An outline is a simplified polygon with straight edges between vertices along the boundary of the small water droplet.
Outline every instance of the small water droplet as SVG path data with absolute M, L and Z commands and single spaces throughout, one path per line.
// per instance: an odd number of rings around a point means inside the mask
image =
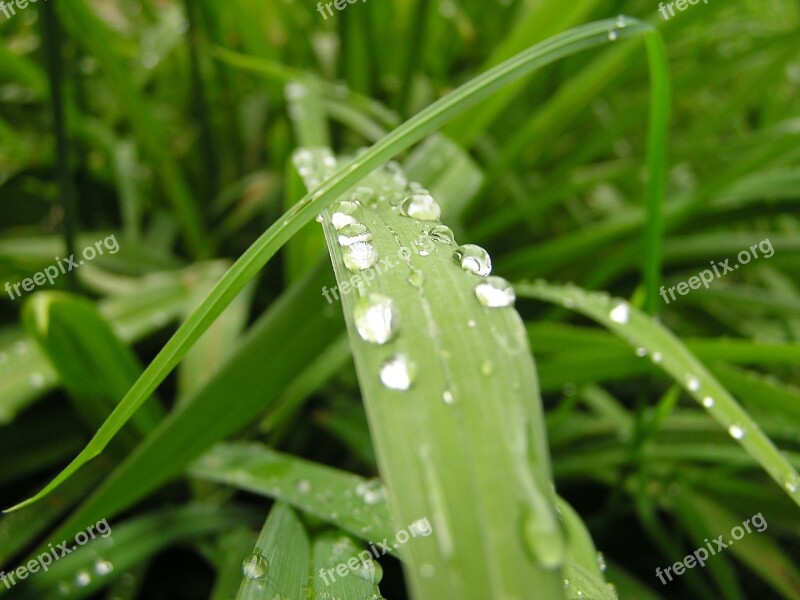
M 415 269 L 411 271 L 408 277 L 408 282 L 417 289 L 421 289 L 422 286 L 425 280 L 425 274 L 420 270 Z
M 564 588 L 569 587 L 570 583 L 569 579 L 564 579 L 563 582 Z
M 473 328 L 477 327 L 477 323 L 474 319 L 470 319 L 467 324 L 468 324 L 468 327 Z
M 645 357 L 647 354 L 647 350 L 643 347 L 640 347 L 636 348 L 635 353 L 637 357 Z
M 425 578 L 432 578 L 435 574 L 435 567 L 430 564 L 425 564 L 420 567 L 419 571 L 421 576 Z
M 607 568 L 607 564 L 604 556 L 603 553 L 598 551 L 597 554 L 597 562 L 598 566 L 601 571 L 602 572 L 606 572 Z
M 88 586 L 91 582 L 91 576 L 89 572 L 85 570 L 82 570 L 77 573 L 75 582 L 78 587 L 84 587 Z
M 324 219 L 323 220 L 323 216 L 320 212 L 315 218 L 315 221 L 318 223 L 322 223 Z
M 623 15 L 619 15 L 616 20 L 616 26 L 619 28 L 623 28 L 627 26 L 627 18 Z
M 451 405 L 455 403 L 455 400 L 453 395 L 451 391 L 446 389 L 443 393 L 443 399 L 446 404 Z
M 378 262 L 379 258 L 378 252 L 372 244 L 368 242 L 357 242 L 344 248 L 343 253 L 343 260 L 346 267 L 352 272 L 356 272 L 363 271 L 372 267 Z
M 377 478 L 373 478 L 360 483 L 356 487 L 355 492 L 366 504 L 373 505 L 385 499 L 386 495 L 386 489 L 381 480 Z
M 331 222 L 336 229 L 338 231 L 349 225 L 354 225 L 358 223 L 359 207 L 355 202 L 343 201 L 335 205 L 331 218 Z
M 630 314 L 630 305 L 626 302 L 620 302 L 611 310 L 609 314 L 609 318 L 613 321 L 620 324 L 627 324 L 629 320 Z
M 797 493 L 800 488 L 800 479 L 798 479 L 798 474 L 792 473 L 785 478 L 784 483 L 784 487 L 786 491 L 792 494 Z
M 397 354 L 388 360 L 381 366 L 380 373 L 380 380 L 389 389 L 404 391 L 409 389 L 413 383 L 416 369 L 414 364 L 408 358 L 405 354 Z
M 266 578 L 269 572 L 270 565 L 268 560 L 264 556 L 257 552 L 256 552 L 244 560 L 242 568 L 245 578 L 252 581 L 257 580 L 262 580 Z
M 488 276 L 491 272 L 492 266 L 491 259 L 487 251 L 479 246 L 471 244 L 467 244 L 458 247 L 454 252 L 454 260 L 465 270 L 472 273 L 483 276 Z
M 702 405 L 706 408 L 712 408 L 715 404 L 715 400 L 711 397 L 709 396 L 705 396 L 702 401 Z
M 686 385 L 688 390 L 695 392 L 700 389 L 700 381 L 695 376 L 689 375 L 686 380 Z
M 439 224 L 428 229 L 427 234 L 434 242 L 455 245 L 455 237 L 453 231 L 446 225 Z
M 302 479 L 297 482 L 297 491 L 304 494 L 308 493 L 312 490 L 312 485 L 310 481 L 306 479 Z
M 737 424 L 731 424 L 728 429 L 729 434 L 735 439 L 740 440 L 744 438 L 746 434 L 745 429 L 741 425 Z
M 425 221 L 434 221 L 439 219 L 441 215 L 441 210 L 439 205 L 433 197 L 427 192 L 418 192 L 408 197 L 402 202 L 401 209 L 402 214 L 409 217 Z
M 475 289 L 475 294 L 482 305 L 491 308 L 499 308 L 512 306 L 516 298 L 513 288 L 505 279 L 498 277 L 488 277 L 486 280 L 478 284 Z
M 104 560 L 98 559 L 94 566 L 94 572 L 99 576 L 103 576 L 107 575 L 112 572 L 114 568 L 112 563 Z
M 339 231 L 338 240 L 340 245 L 344 247 L 353 245 L 353 244 L 361 242 L 368 242 L 372 240 L 372 234 L 365 225 L 358 223 L 351 223 L 343 226 Z
M 652 362 L 656 363 L 656 364 L 660 363 L 663 359 L 663 354 L 659 352 L 654 352 L 651 358 Z
M 618 38 L 618 34 L 616 31 L 612 30 L 608 32 L 608 38 L 610 41 L 614 41 Z
M 364 341 L 375 344 L 383 344 L 389 341 L 395 333 L 397 328 L 397 311 L 392 299 L 381 294 L 371 293 L 358 300 L 354 309 L 354 322 L 359 335 Z

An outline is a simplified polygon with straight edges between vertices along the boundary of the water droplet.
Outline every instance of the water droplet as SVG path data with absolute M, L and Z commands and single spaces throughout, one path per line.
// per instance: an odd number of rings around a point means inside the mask
M 569 579 L 564 579 L 563 582 L 564 588 L 569 587 L 570 583 Z
M 616 26 L 619 28 L 623 28 L 627 26 L 627 18 L 623 15 L 619 15 L 616 20 Z
M 788 493 L 794 494 L 797 493 L 800 488 L 800 479 L 798 479 L 798 475 L 795 473 L 791 473 L 784 479 L 784 487 Z
M 481 372 L 484 376 L 488 376 L 492 375 L 493 371 L 493 363 L 489 360 L 484 360 L 480 367 Z
M 370 268 L 378 262 L 379 258 L 378 252 L 372 244 L 368 242 L 357 242 L 344 248 L 343 255 L 343 259 L 346 267 L 352 272 L 359 272 Z
M 386 296 L 374 292 L 358 300 L 354 309 L 354 320 L 356 328 L 360 336 L 364 341 L 375 344 L 383 344 L 389 341 L 395 333 L 397 328 L 397 312 L 393 300 Z
M 420 220 L 427 221 L 434 221 L 439 219 L 441 215 L 441 210 L 439 205 L 429 192 L 421 191 L 405 198 L 401 206 L 401 212 L 406 216 Z
M 432 578 L 435 574 L 435 567 L 430 564 L 425 564 L 420 567 L 419 571 L 421 576 L 425 578 Z
M 360 483 L 356 487 L 355 492 L 366 504 L 373 505 L 385 499 L 386 495 L 386 489 L 381 480 L 377 478 L 373 478 Z
M 397 354 L 385 362 L 380 369 L 380 379 L 385 386 L 390 389 L 403 391 L 409 389 L 413 383 L 416 369 L 414 364 L 409 361 L 408 357 L 404 354 Z
M 427 231 L 427 235 L 436 242 L 453 245 L 455 244 L 455 237 L 453 231 L 446 225 L 439 224 L 432 227 Z
M 728 429 L 729 434 L 735 439 L 740 440 L 744 438 L 746 434 L 745 429 L 741 425 L 737 424 L 731 424 Z
M 686 380 L 686 385 L 688 390 L 695 392 L 700 389 L 700 381 L 696 377 L 689 375 Z
M 523 522 L 522 533 L 525 546 L 533 559 L 539 562 L 547 569 L 553 569 L 564 563 L 566 549 L 564 538 L 554 515 L 546 514 L 541 511 L 532 510 L 528 513 Z
M 663 359 L 663 354 L 659 352 L 654 352 L 651 357 L 652 361 L 653 362 L 657 364 L 660 363 Z
M 359 207 L 355 202 L 343 201 L 337 204 L 334 208 L 331 217 L 331 222 L 337 231 L 342 229 L 348 225 L 354 225 L 358 223 Z
M 418 520 L 414 522 L 409 526 L 409 530 L 416 536 L 429 537 L 432 533 L 433 529 L 430 523 L 427 518 L 423 518 Z
M 618 34 L 616 31 L 612 30 L 608 32 L 608 38 L 610 41 L 614 41 L 618 38 Z
M 360 562 L 358 566 L 354 569 L 352 571 L 355 576 L 371 584 L 377 585 L 381 581 L 383 574 L 380 564 L 376 561 L 371 559 L 364 562 Z
M 362 224 L 358 223 L 351 223 L 343 226 L 339 231 L 338 240 L 340 245 L 344 247 L 353 245 L 353 244 L 361 242 L 368 242 L 372 240 L 372 235 L 368 228 Z
M 472 273 L 483 276 L 488 276 L 491 272 L 492 266 L 490 257 L 487 251 L 479 246 L 471 244 L 467 244 L 458 247 L 454 252 L 454 260 L 465 270 Z
M 252 581 L 255 580 L 262 580 L 266 578 L 270 569 L 269 561 L 262 555 L 256 552 L 244 560 L 242 567 L 245 578 Z
M 702 401 L 702 405 L 706 408 L 712 408 L 715 404 L 715 400 L 711 397 L 709 396 L 705 396 Z
M 468 324 L 468 327 L 473 328 L 477 327 L 477 323 L 474 319 L 470 319 L 467 324 Z
M 446 404 L 451 405 L 455 403 L 455 400 L 453 395 L 451 391 L 446 389 L 443 393 L 443 399 Z
M 601 571 L 602 572 L 606 572 L 607 568 L 607 564 L 604 556 L 603 553 L 598 551 L 597 554 L 597 562 L 598 566 Z
M 322 223 L 324 219 L 323 220 L 323 216 L 320 212 L 315 218 L 315 221 L 318 223 Z
M 640 347 L 636 348 L 635 353 L 637 357 L 645 357 L 647 354 L 647 350 L 643 347 Z
M 611 310 L 609 314 L 609 318 L 613 321 L 620 324 L 624 324 L 628 323 L 630 315 L 630 305 L 626 302 L 620 302 Z
M 419 270 L 415 269 L 411 271 L 408 277 L 408 282 L 417 289 L 421 288 L 425 280 L 425 273 Z
M 297 491 L 301 493 L 305 494 L 311 491 L 312 485 L 310 481 L 306 479 L 302 479 L 297 482 Z
M 112 563 L 104 560 L 98 559 L 94 566 L 94 571 L 98 576 L 102 576 L 107 575 L 112 572 L 114 568 Z
M 498 277 L 490 277 L 478 284 L 475 289 L 475 294 L 482 305 L 491 308 L 499 308 L 512 306 L 516 298 L 515 293 L 512 287 L 505 279 Z
M 45 379 L 43 375 L 38 372 L 33 372 L 29 378 L 29 382 L 31 386 L 38 389 L 43 387 L 45 383 Z
M 84 587 L 88 586 L 91 582 L 91 576 L 89 572 L 85 570 L 82 570 L 77 573 L 75 582 L 78 587 Z

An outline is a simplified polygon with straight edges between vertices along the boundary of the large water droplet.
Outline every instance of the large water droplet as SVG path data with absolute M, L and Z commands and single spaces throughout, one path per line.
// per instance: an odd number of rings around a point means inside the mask
M 244 560 L 242 568 L 245 578 L 252 581 L 257 580 L 262 580 L 266 578 L 269 572 L 270 565 L 268 560 L 262 555 L 256 552 Z
M 383 575 L 382 568 L 378 562 L 370 559 L 370 560 L 363 562 L 359 562 L 358 566 L 354 569 L 352 571 L 355 576 L 372 584 L 379 584 Z
M 490 257 L 487 251 L 481 247 L 473 244 L 467 244 L 458 247 L 454 252 L 454 260 L 465 270 L 483 276 L 488 276 L 491 272 L 492 266 Z
M 385 386 L 390 389 L 403 391 L 409 389 L 413 383 L 416 369 L 414 364 L 408 358 L 405 354 L 397 354 L 385 362 L 380 369 L 380 379 Z
M 620 324 L 624 324 L 628 323 L 630 315 L 630 307 L 627 302 L 620 302 L 611 310 L 609 314 L 609 318 L 613 321 Z
M 446 225 L 439 224 L 432 227 L 427 231 L 427 235 L 436 242 L 453 245 L 455 244 L 455 237 L 453 231 Z
M 337 204 L 334 208 L 331 217 L 331 222 L 337 231 L 342 229 L 348 225 L 353 225 L 358 223 L 358 216 L 360 208 L 355 202 L 343 201 Z
M 384 344 L 392 338 L 397 329 L 397 313 L 395 305 L 391 298 L 377 293 L 371 293 L 358 300 L 354 309 L 354 320 L 356 328 L 360 336 L 364 341 L 375 344 Z
M 729 434 L 735 439 L 740 440 L 744 438 L 746 434 L 745 429 L 741 425 L 737 424 L 731 424 L 728 429 Z
M 555 518 L 551 518 L 537 511 L 530 511 L 524 520 L 522 533 L 525 546 L 533 558 L 549 570 L 555 568 L 563 564 L 566 548 L 563 536 Z
M 343 226 L 339 231 L 338 240 L 340 245 L 344 247 L 353 245 L 353 244 L 361 242 L 368 242 L 372 240 L 372 234 L 365 225 L 358 223 L 352 223 Z
M 475 289 L 475 294 L 482 305 L 491 308 L 499 308 L 511 306 L 514 304 L 516 297 L 512 286 L 505 279 L 498 277 L 489 277 L 484 281 L 479 283 Z
M 439 205 L 429 193 L 422 191 L 406 197 L 401 206 L 402 215 L 425 221 L 434 221 L 439 219 L 441 215 L 441 210 Z
M 352 272 L 356 272 L 363 271 L 372 267 L 378 262 L 379 258 L 378 252 L 372 244 L 368 242 L 357 242 L 344 248 L 343 253 L 343 260 L 347 268 Z

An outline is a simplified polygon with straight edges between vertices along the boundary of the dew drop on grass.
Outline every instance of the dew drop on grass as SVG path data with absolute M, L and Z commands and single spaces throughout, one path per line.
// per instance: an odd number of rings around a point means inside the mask
M 309 493 L 311 491 L 312 485 L 310 481 L 306 479 L 302 479 L 297 482 L 297 491 L 303 494 Z
M 599 568 L 601 572 L 606 572 L 607 568 L 607 564 L 603 553 L 598 551 L 597 554 L 597 563 Z
M 77 573 L 75 582 L 78 587 L 84 587 L 88 586 L 91 582 L 91 576 L 89 572 L 85 570 L 82 570 Z
M 491 259 L 487 251 L 479 246 L 471 244 L 467 244 L 458 247 L 454 252 L 454 260 L 466 271 L 483 276 L 488 276 L 491 272 L 492 266 Z
M 112 572 L 114 568 L 112 563 L 98 558 L 94 566 L 94 572 L 99 576 L 103 576 L 107 575 Z
M 500 308 L 512 306 L 516 298 L 513 288 L 505 279 L 498 277 L 488 277 L 486 280 L 478 284 L 475 289 L 475 294 L 482 305 L 491 308 Z
M 441 215 L 441 210 L 438 204 L 431 194 L 426 191 L 421 191 L 405 198 L 401 206 L 401 211 L 403 215 L 416 219 L 424 221 L 434 221 L 439 219 Z
M 372 240 L 372 234 L 365 225 L 358 223 L 352 223 L 343 226 L 339 231 L 338 238 L 339 244 L 344 247 L 353 245 L 353 244 L 361 242 L 368 242 Z
M 627 26 L 627 18 L 623 15 L 619 15 L 616 20 L 616 26 L 619 28 L 623 28 Z
M 425 564 L 420 567 L 419 571 L 421 576 L 425 578 L 432 578 L 435 574 L 435 567 L 430 564 Z
M 729 426 L 728 431 L 731 436 L 732 437 L 737 440 L 741 440 L 745 437 L 746 433 L 745 429 L 739 424 L 733 424 Z
M 563 582 L 563 584 L 565 588 L 569 587 L 570 583 L 569 579 L 564 579 Z
M 385 499 L 386 495 L 386 490 L 381 480 L 377 478 L 373 478 L 360 483 L 356 487 L 355 491 L 356 495 L 362 499 L 366 504 L 373 505 Z
M 688 390 L 695 392 L 700 389 L 700 380 L 690 374 L 686 379 L 686 383 Z
M 360 207 L 354 202 L 346 201 L 341 201 L 334 208 L 331 217 L 331 221 L 333 225 L 338 231 L 349 225 L 354 225 L 358 223 L 357 215 Z
M 652 361 L 657 364 L 661 362 L 663 359 L 663 354 L 659 352 L 654 352 L 652 356 Z
M 352 570 L 353 575 L 371 584 L 377 585 L 381 581 L 383 574 L 380 564 L 374 560 L 369 560 L 364 562 L 360 562 L 356 568 Z
M 439 224 L 432 227 L 427 231 L 427 235 L 435 242 L 453 245 L 455 244 L 455 237 L 453 231 L 448 226 Z
M 268 561 L 264 556 L 259 553 L 254 553 L 244 560 L 242 567 L 243 573 L 245 578 L 252 581 L 261 580 L 265 579 L 268 575 L 270 566 Z
M 609 314 L 609 318 L 613 321 L 620 324 L 627 324 L 629 320 L 630 314 L 630 307 L 627 302 L 620 302 L 611 310 Z
M 715 404 L 715 400 L 710 396 L 705 396 L 702 401 L 702 405 L 706 408 L 712 408 Z
M 403 391 L 407 390 L 412 386 L 415 375 L 415 366 L 408 358 L 405 354 L 397 354 L 392 357 L 382 365 L 379 373 L 381 382 L 389 389 Z
M 791 472 L 784 480 L 784 489 L 791 494 L 797 493 L 800 488 L 800 481 L 797 474 Z
M 477 326 L 477 322 L 475 320 L 471 319 L 470 319 L 467 324 L 469 328 L 474 328 Z
M 420 270 L 415 269 L 408 275 L 408 282 L 417 289 L 421 289 L 422 286 L 425 280 L 425 274 Z
M 612 30 L 608 32 L 608 38 L 610 41 L 614 41 L 618 38 L 618 34 L 616 31 Z
M 544 568 L 549 569 L 555 568 L 564 563 L 566 548 L 562 534 L 555 520 L 548 518 L 539 511 L 529 511 L 523 522 L 522 533 L 524 545 L 533 559 L 540 563 Z
M 356 328 L 360 336 L 364 341 L 375 344 L 386 344 L 394 335 L 397 328 L 397 310 L 392 299 L 381 294 L 371 293 L 358 300 L 354 309 L 354 320 Z
M 443 393 L 443 400 L 445 403 L 449 405 L 453 405 L 455 402 L 454 396 L 450 390 L 445 390 Z
M 343 259 L 346 267 L 352 272 L 356 272 L 363 271 L 370 268 L 376 264 L 379 258 L 378 253 L 374 246 L 368 242 L 357 242 L 344 248 L 343 253 Z

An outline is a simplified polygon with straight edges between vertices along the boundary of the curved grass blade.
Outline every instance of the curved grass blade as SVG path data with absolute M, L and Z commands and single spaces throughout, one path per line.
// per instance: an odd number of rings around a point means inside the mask
M 800 478 L 788 459 L 777 449 L 752 418 L 683 343 L 664 327 L 621 300 L 614 300 L 606 294 L 586 292 L 576 287 L 565 287 L 539 282 L 535 284 L 519 284 L 516 288 L 519 295 L 566 306 L 593 319 L 627 341 L 635 348 L 643 348 L 654 363 L 668 374 L 705 408 L 708 412 L 784 490 L 796 504 L 800 505 Z
M 581 51 L 609 43 L 609 32 L 613 31 L 618 39 L 640 36 L 651 38 L 659 36 L 651 26 L 629 18 L 625 28 L 619 28 L 616 20 L 600 21 L 571 30 L 536 45 L 463 85 L 410 119 L 335 174 L 315 191 L 306 195 L 255 241 L 251 247 L 239 258 L 202 303 L 171 338 L 83 451 L 37 495 L 8 510 L 19 509 L 44 497 L 84 464 L 99 454 L 129 418 L 176 366 L 190 348 L 233 299 L 283 245 L 323 208 L 379 166 L 433 132 L 467 108 L 474 106 L 500 89 L 540 67 Z

